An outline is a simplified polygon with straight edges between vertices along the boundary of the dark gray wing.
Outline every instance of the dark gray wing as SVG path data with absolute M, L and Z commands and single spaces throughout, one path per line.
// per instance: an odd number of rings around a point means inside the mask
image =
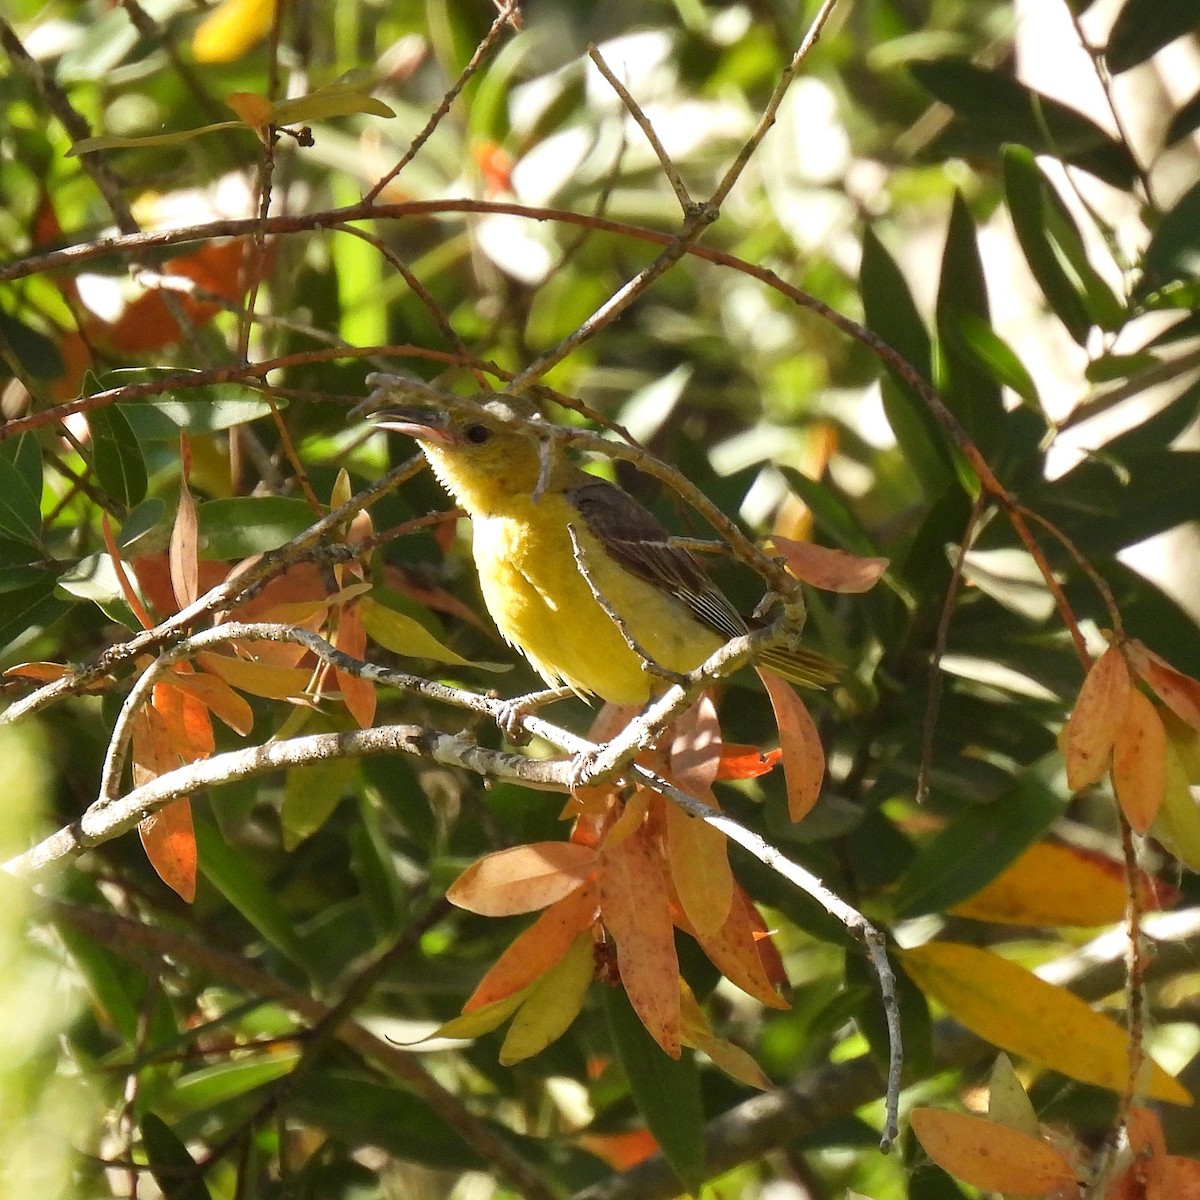
M 669 533 L 656 518 L 639 503 L 618 487 L 601 479 L 590 479 L 567 492 L 566 497 L 579 512 L 589 530 L 616 561 L 633 574 L 681 600 L 701 622 L 725 638 L 738 636 L 748 630 L 745 622 L 691 554 L 671 544 Z

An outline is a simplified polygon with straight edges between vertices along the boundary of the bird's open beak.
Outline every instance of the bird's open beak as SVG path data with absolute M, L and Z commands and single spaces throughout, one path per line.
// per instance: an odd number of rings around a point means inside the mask
M 455 440 L 449 429 L 448 414 L 424 409 L 393 407 L 387 407 L 365 414 L 366 419 L 378 428 L 404 434 L 422 441 L 438 442 L 448 445 L 453 444 Z

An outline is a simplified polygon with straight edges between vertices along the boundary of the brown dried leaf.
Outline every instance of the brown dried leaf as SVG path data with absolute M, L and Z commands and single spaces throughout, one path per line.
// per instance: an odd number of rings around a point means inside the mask
M 825 757 L 818 733 L 804 703 L 788 683 L 767 671 L 759 669 L 758 673 L 766 688 L 774 710 L 779 734 L 785 774 L 789 814 L 793 822 L 799 821 L 811 811 L 819 796 L 825 769 Z
M 595 851 L 587 847 L 561 842 L 543 842 L 514 847 L 485 856 L 464 871 L 447 892 L 447 898 L 457 906 L 484 916 L 506 916 L 539 910 L 563 898 L 583 885 L 596 870 L 597 858 Z

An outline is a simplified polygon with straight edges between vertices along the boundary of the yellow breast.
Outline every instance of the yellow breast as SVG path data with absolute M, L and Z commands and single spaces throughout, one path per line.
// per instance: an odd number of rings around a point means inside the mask
M 661 666 L 680 673 L 695 668 L 722 643 L 720 637 L 696 621 L 681 602 L 615 564 L 592 535 L 579 515 L 561 494 L 550 493 L 535 502 L 524 498 L 513 501 L 502 514 L 474 517 L 473 548 L 485 602 L 503 637 L 527 656 L 533 666 L 553 687 L 561 683 L 615 703 L 641 705 L 662 687 L 662 681 L 642 669 L 642 660 L 595 598 L 574 557 L 568 526 L 573 527 L 582 549 L 589 578 L 623 620 L 632 638 Z

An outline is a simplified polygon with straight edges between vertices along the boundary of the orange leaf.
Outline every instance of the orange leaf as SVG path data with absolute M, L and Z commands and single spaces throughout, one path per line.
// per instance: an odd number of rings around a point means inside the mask
M 193 762 L 210 756 L 215 748 L 211 720 L 205 707 L 197 696 L 169 683 L 158 683 L 153 688 L 153 707 L 159 715 L 175 750 L 183 762 Z
M 338 686 L 347 709 L 361 728 L 368 728 L 373 724 L 376 708 L 376 693 L 374 684 L 369 680 L 355 676 L 336 667 L 334 671 Z M 341 610 L 333 643 L 338 650 L 359 660 L 365 659 L 366 647 L 366 635 L 358 605 L 350 604 Z
M 249 703 L 225 682 L 215 676 L 202 673 L 193 673 L 176 677 L 175 685 L 192 693 L 212 712 L 234 731 L 243 735 L 249 734 L 253 727 L 253 712 Z
M 199 594 L 198 541 L 198 523 L 195 505 L 185 479 L 181 484 L 178 508 L 170 542 L 169 553 L 170 572 L 173 594 L 177 608 L 182 609 L 195 602 Z
M 582 1135 L 576 1140 L 579 1145 L 616 1170 L 625 1170 L 648 1158 L 660 1149 L 655 1137 L 644 1129 L 633 1129 L 615 1133 L 591 1133 Z
M 1025 1133 L 970 1114 L 927 1108 L 914 1108 L 909 1115 L 912 1129 L 933 1161 L 953 1176 L 975 1187 L 1017 1196 L 1042 1197 L 1075 1182 L 1075 1171 L 1067 1159 L 1048 1143 Z
M 1113 781 L 1118 801 L 1131 827 L 1139 834 L 1145 834 L 1152 824 L 1162 804 L 1167 784 L 1167 735 L 1163 724 L 1153 703 L 1140 690 L 1130 692 L 1127 713 L 1117 732 L 1113 748 Z
M 758 777 L 771 771 L 782 760 L 782 751 L 777 749 L 764 751 L 755 746 L 723 742 L 720 751 L 720 759 L 716 776 L 717 780 L 742 779 Z
M 620 977 L 629 1001 L 650 1034 L 669 1056 L 677 1059 L 681 1053 L 679 971 L 662 858 L 643 826 L 630 836 L 603 851 L 599 879 L 601 916 L 616 941 Z
M 1181 719 L 1196 729 L 1200 729 L 1200 681 L 1177 671 L 1159 656 L 1150 651 L 1139 642 L 1134 641 L 1129 644 L 1130 657 L 1137 672 L 1166 705 Z
M 993 953 L 971 946 L 941 942 L 896 952 L 906 972 L 926 995 L 938 1001 L 961 1024 L 998 1047 L 1031 1059 L 1079 1081 L 1121 1092 L 1128 1086 L 1128 1036 L 1122 1027 L 1066 990 L 1043 981 L 1028 970 Z M 1151 1097 L 1186 1106 L 1193 1099 L 1182 1085 L 1151 1061 L 1146 1079 L 1137 1081 Z
M 1126 1134 L 1131 1162 L 1112 1182 L 1105 1194 L 1105 1200 L 1179 1200 L 1178 1192 L 1163 1188 L 1166 1165 L 1165 1142 L 1161 1124 L 1152 1111 L 1132 1105 L 1126 1115 Z
M 145 629 L 151 629 L 155 624 L 134 590 L 112 532 L 110 520 L 107 513 L 102 513 L 102 531 L 108 553 L 112 562 L 123 597 L 135 616 Z
M 698 817 L 689 814 L 673 803 L 666 806 L 666 846 L 672 881 L 683 910 L 697 931 L 716 934 L 726 922 L 733 899 L 734 881 L 728 858 L 726 835 Z M 715 799 L 710 792 L 704 801 L 715 807 Z
M 270 123 L 273 112 L 273 104 L 266 97 L 255 93 L 241 92 L 233 92 L 226 96 L 225 103 L 245 124 L 256 130 L 262 130 Z
M 1127 662 L 1120 647 L 1111 644 L 1089 670 L 1066 728 L 1066 765 L 1068 785 L 1072 791 L 1077 791 L 1098 781 L 1107 772 L 1114 739 L 1128 708 L 1131 684 Z
M 131 752 L 132 777 L 135 786 L 140 786 L 180 766 L 180 759 L 168 727 L 159 712 L 151 706 L 143 705 L 135 714 L 132 725 Z
M 760 669 L 758 673 L 768 693 L 776 718 L 785 773 L 789 814 L 793 822 L 801 820 L 814 806 L 819 796 L 825 769 L 825 756 L 817 731 L 803 701 L 786 682 L 769 672 Z
M 578 934 L 589 927 L 595 919 L 598 905 L 598 893 L 593 883 L 586 883 L 567 896 L 548 907 L 533 924 L 514 940 L 480 982 L 462 1008 L 465 1013 L 515 994 L 541 976 L 564 956 Z
M 790 1005 L 776 991 L 776 983 L 787 982 L 781 961 L 772 941 L 759 936 L 763 929 L 761 919 L 752 903 L 736 882 L 734 896 L 726 922 L 717 933 L 710 935 L 694 930 L 694 936 L 707 956 L 729 981 L 768 1007 L 786 1010 Z
M 1098 853 L 1067 845 L 1040 842 L 1027 850 L 987 886 L 950 910 L 956 915 L 986 921 L 1033 926 L 1098 926 L 1123 920 L 1127 903 L 1127 883 L 1123 865 Z M 1170 904 L 1172 888 L 1139 871 L 1139 890 L 1142 907 L 1158 909 Z
M 582 886 L 596 870 L 597 857 L 593 849 L 567 842 L 541 842 L 499 851 L 484 857 L 465 870 L 448 890 L 447 898 L 457 906 L 484 916 L 507 916 L 539 910 L 565 897 Z
M 1200 1200 L 1200 1161 L 1178 1156 L 1166 1156 L 1163 1162 L 1162 1193 L 1163 1200 Z
M 12 666 L 1 672 L 5 678 L 25 678 L 43 682 L 52 682 L 58 680 L 68 673 L 69 669 L 66 665 L 57 663 L 42 661 L 33 661 Z
M 311 672 L 295 668 L 275 666 L 259 661 L 247 661 L 228 655 L 201 650 L 196 656 L 199 663 L 204 669 L 240 691 L 270 699 L 290 699 L 303 695 L 311 680 Z
M 195 901 L 197 852 L 189 801 L 185 798 L 171 802 L 139 823 L 139 833 L 149 861 L 162 880 L 188 902 Z
M 864 557 L 810 543 L 794 541 L 774 534 L 763 544 L 766 552 L 784 558 L 787 571 L 804 582 L 819 589 L 841 593 L 863 593 L 875 585 L 889 566 L 889 559 L 880 557 Z
M 669 768 L 672 779 L 681 789 L 698 798 L 702 798 L 716 778 L 720 760 L 721 732 L 715 706 L 710 696 L 705 692 L 673 723 L 669 755 Z

